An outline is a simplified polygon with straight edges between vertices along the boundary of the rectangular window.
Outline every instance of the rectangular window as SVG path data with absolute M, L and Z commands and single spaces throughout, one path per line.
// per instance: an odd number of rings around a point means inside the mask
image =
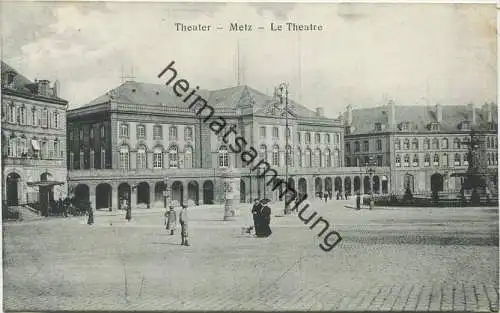
M 279 129 L 277 127 L 273 127 L 273 131 L 272 136 L 274 138 L 278 138 L 279 136 Z
M 84 152 L 82 151 L 80 151 L 79 158 L 80 156 L 79 163 L 80 169 L 84 169 Z
M 185 140 L 188 141 L 192 141 L 193 139 L 193 129 L 191 127 L 187 127 L 185 130 Z
M 136 133 L 137 138 L 145 139 L 144 138 L 146 137 L 146 133 L 145 126 L 143 125 L 138 125 L 137 128 L 137 135 Z
M 382 142 L 381 140 L 377 140 L 377 151 L 382 151 Z
M 310 144 L 311 140 L 311 135 L 310 133 L 306 133 L 305 136 L 305 142 L 306 144 Z
M 95 167 L 94 164 L 95 166 L 94 156 L 94 152 L 92 149 L 90 152 L 90 167 L 91 169 Z
M 299 132 L 297 132 L 297 141 L 300 145 L 301 141 L 301 133 Z
M 129 155 L 128 151 L 121 151 L 120 154 L 120 168 L 123 169 L 128 169 L 129 167 Z
M 38 110 L 34 109 L 32 111 L 32 118 L 31 125 L 33 126 L 37 126 L 38 124 L 37 125 L 38 118 L 37 111 Z
M 49 159 L 53 159 L 54 157 L 54 144 L 50 142 L 48 144 L 48 155 Z
M 158 152 L 153 154 L 153 168 L 159 169 L 157 168 L 162 168 L 163 166 L 162 158 L 163 154 L 162 152 Z
M 153 138 L 156 139 L 162 139 L 162 126 L 160 125 L 155 125 L 153 128 Z
M 316 144 L 320 144 L 321 142 L 320 137 L 321 137 L 319 133 L 316 133 L 315 136 L 315 142 Z
M 260 136 L 261 138 L 265 138 L 266 136 L 266 128 L 265 126 L 261 126 L 260 129 Z
M 363 150 L 364 152 L 368 152 L 369 150 L 369 143 L 368 141 L 364 141 L 363 144 Z
M 169 140 L 173 141 L 177 140 L 177 128 L 173 126 L 169 128 Z
M 128 138 L 129 136 L 129 131 L 128 124 L 122 123 L 120 126 L 120 137 L 123 137 Z
M 350 153 L 350 143 L 346 143 L 345 145 L 345 149 L 347 153 Z
M 65 153 L 65 148 L 64 141 L 60 141 L 59 146 L 59 157 L 64 159 Z
M 54 112 L 54 128 L 57 129 L 60 127 L 59 122 L 59 114 L 56 112 Z

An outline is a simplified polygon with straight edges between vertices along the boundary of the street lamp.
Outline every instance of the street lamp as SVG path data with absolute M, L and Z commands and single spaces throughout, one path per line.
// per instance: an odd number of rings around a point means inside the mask
M 289 155 L 288 151 L 289 139 L 288 113 L 288 84 L 283 82 L 278 87 L 281 106 L 284 104 L 285 126 L 285 183 L 288 188 L 288 173 Z M 284 215 L 289 214 L 289 208 L 287 198 L 287 194 L 285 194 L 285 200 Z
M 374 207 L 374 203 L 373 184 L 373 176 L 375 172 L 373 160 L 373 156 L 370 156 L 369 158 L 369 162 L 365 165 L 367 165 L 366 173 L 368 173 L 370 178 L 370 193 L 369 204 L 369 208 L 371 211 Z

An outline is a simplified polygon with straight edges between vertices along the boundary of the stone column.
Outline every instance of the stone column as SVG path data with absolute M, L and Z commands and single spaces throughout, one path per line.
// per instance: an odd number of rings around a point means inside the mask
M 114 211 L 118 210 L 119 205 L 118 194 L 118 186 L 116 185 L 112 185 L 111 192 L 111 205 L 112 211 Z
M 92 209 L 95 210 L 96 208 L 96 197 L 95 192 L 90 192 L 89 197 L 90 204 Z
M 181 205 L 184 204 L 184 205 L 188 205 L 188 195 L 189 197 L 188 190 L 188 183 L 184 182 L 182 182 L 183 186 L 183 195 L 182 197 L 183 203 L 181 203 Z
M 149 184 L 150 191 L 149 208 L 150 208 L 154 207 L 155 203 L 155 182 L 148 182 Z
M 131 208 L 133 208 L 137 206 L 137 188 L 131 188 L 131 195 L 130 204 Z
M 199 181 L 198 184 L 198 188 L 199 198 L 198 205 L 203 205 L 204 203 L 203 201 L 204 197 L 203 182 L 205 181 Z

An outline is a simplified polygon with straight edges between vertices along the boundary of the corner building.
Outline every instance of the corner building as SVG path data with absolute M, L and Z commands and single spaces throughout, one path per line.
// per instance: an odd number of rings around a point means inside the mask
M 2 61 L 2 87 L 2 197 L 4 205 L 13 206 L 38 203 L 42 209 L 47 209 L 49 201 L 67 197 L 67 181 L 66 154 L 66 112 L 68 102 L 58 97 L 59 84 L 55 82 L 52 86 L 48 80 L 39 80 L 31 81 L 7 64 Z
M 409 106 L 397 105 L 391 100 L 387 105 L 370 108 L 353 110 L 349 105 L 344 115 L 345 131 L 345 166 L 365 166 L 371 158 L 378 166 L 390 168 L 391 192 L 397 194 L 403 194 L 408 184 L 414 194 L 430 195 L 433 190 L 451 194 L 459 194 L 465 179 L 459 175 L 466 173 L 468 166 L 468 147 L 464 143 L 470 141 L 472 130 L 478 135 L 481 142 L 478 150 L 484 159 L 480 161 L 490 174 L 487 184 L 492 193 L 497 193 L 498 162 L 498 109 L 495 103 L 487 103 L 478 108 L 472 104 L 464 105 Z
M 123 199 L 130 200 L 133 206 L 146 207 L 162 207 L 166 180 L 170 191 L 170 198 L 182 203 L 207 204 L 220 203 L 224 196 L 223 183 L 220 177 L 222 170 L 229 169 L 237 179 L 235 202 L 249 202 L 257 196 L 278 200 L 279 190 L 272 192 L 272 184 L 265 184 L 271 179 L 250 169 L 261 159 L 266 160 L 279 177 L 285 179 L 285 161 L 288 154 L 288 175 L 290 184 L 300 193 L 307 193 L 310 198 L 321 192 L 333 192 L 335 178 L 344 182 L 345 169 L 341 169 L 343 158 L 343 127 L 340 119 L 325 118 L 322 107 L 312 111 L 297 103 L 289 101 L 289 126 L 287 132 L 283 109 L 277 106 L 278 100 L 245 85 L 214 91 L 197 91 L 196 95 L 203 97 L 214 110 L 214 116 L 222 116 L 228 124 L 217 136 L 205 121 L 188 108 L 189 104 L 173 93 L 171 86 L 135 82 L 129 81 L 81 107 L 68 111 L 68 163 L 71 191 L 77 198 L 90 200 L 96 208 L 119 208 Z M 231 133 L 223 142 L 223 136 L 230 127 L 234 127 L 237 135 L 245 138 L 248 144 L 242 151 L 248 150 L 251 145 L 258 153 L 258 157 L 248 166 L 241 159 L 241 153 L 232 153 L 228 146 L 234 143 L 235 135 Z M 355 174 L 361 169 L 347 169 Z M 288 132 L 288 147 L 285 139 Z

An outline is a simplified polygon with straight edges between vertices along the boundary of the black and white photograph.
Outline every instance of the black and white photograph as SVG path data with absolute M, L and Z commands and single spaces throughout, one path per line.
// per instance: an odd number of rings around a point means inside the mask
M 498 5 L 494 2 L 321 2 L 9 1 L 0 2 L 1 68 L 2 304 L 5 311 L 407 311 L 499 312 L 498 97 Z

